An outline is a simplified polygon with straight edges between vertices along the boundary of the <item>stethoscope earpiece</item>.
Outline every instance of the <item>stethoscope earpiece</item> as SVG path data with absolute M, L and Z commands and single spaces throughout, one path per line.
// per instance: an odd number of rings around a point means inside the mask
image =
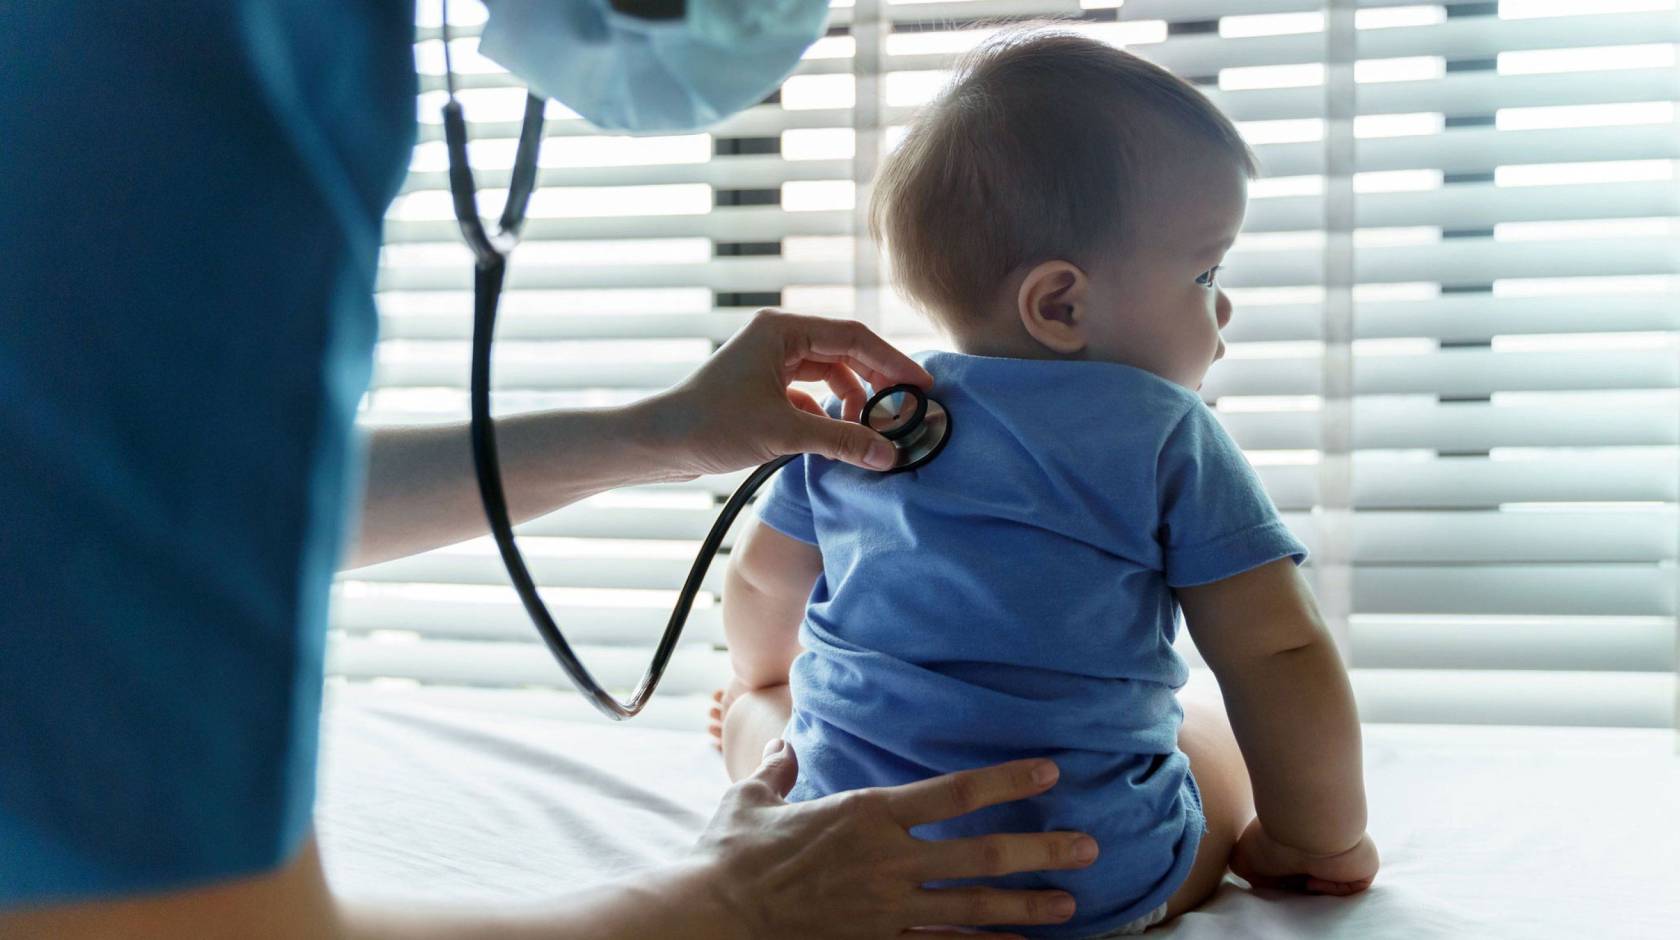
M 933 460 L 949 441 L 951 426 L 949 412 L 915 385 L 901 384 L 882 389 L 870 398 L 863 411 L 861 422 L 879 433 L 895 446 L 899 458 L 895 466 L 883 472 L 888 474 L 918 469 Z

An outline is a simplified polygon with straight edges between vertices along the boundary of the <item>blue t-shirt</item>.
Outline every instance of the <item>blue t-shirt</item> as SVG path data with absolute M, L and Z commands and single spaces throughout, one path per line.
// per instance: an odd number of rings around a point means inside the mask
M 351 422 L 369 377 L 377 321 L 373 299 L 383 212 L 399 188 L 416 133 L 412 1 L 367 0 L 164 2 L 139 5 L 60 0 L 7 5 L 0 46 L 0 352 L 0 860 L 0 908 L 163 890 L 269 869 L 294 855 L 311 822 L 327 594 L 361 476 Z
M 888 476 L 810 456 L 790 462 L 757 507 L 763 523 L 821 549 L 823 563 L 799 635 L 806 650 L 791 669 L 794 714 L 786 733 L 801 765 L 791 799 L 904 782 L 1019 758 L 1051 756 L 1061 767 L 1060 783 L 1047 794 L 917 830 L 920 837 L 949 838 L 993 832 L 1084 830 L 1099 841 L 1101 858 L 1083 871 L 1026 874 L 984 882 L 1005 887 L 1058 887 L 1076 894 L 1080 911 L 1070 923 L 1035 931 L 1046 937 L 1087 936 L 1115 928 L 1161 905 L 1186 876 L 1205 824 L 1177 737 L 1183 714 L 1174 692 L 1188 681 L 1187 667 L 1173 648 L 1179 612 L 1171 589 L 1216 581 L 1283 557 L 1304 558 L 1307 550 L 1286 528 L 1240 450 L 1194 393 L 1142 370 L 1110 363 L 1008 359 L 937 352 L 915 355 L 935 378 L 933 393 L 949 411 L 953 436 L 942 453 L 922 469 Z

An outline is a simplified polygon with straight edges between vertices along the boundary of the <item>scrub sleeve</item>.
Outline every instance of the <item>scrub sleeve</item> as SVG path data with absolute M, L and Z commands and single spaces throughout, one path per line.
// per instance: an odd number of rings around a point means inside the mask
M 120 4 L 62 1 L 10 5 L 0 47 L 0 315 L 0 823 L 0 909 L 178 888 L 276 868 L 295 854 L 311 825 L 327 593 L 361 479 L 351 420 L 369 377 L 377 320 L 372 298 L 384 210 L 399 188 L 415 132 L 412 4 L 366 0 Z

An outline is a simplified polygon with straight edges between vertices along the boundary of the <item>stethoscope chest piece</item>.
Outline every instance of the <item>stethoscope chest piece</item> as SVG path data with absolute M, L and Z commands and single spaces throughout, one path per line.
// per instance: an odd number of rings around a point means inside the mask
M 948 443 L 951 431 L 950 417 L 945 408 L 914 385 L 902 384 L 881 390 L 870 398 L 863 411 L 863 423 L 879 433 L 894 445 L 897 451 L 897 464 L 884 473 L 895 473 L 918 469 L 931 461 Z

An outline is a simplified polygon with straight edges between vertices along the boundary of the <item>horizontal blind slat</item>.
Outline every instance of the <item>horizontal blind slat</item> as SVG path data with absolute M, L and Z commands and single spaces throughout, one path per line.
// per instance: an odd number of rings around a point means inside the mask
M 1352 668 L 1374 668 L 1650 672 L 1673 671 L 1676 665 L 1673 622 L 1663 618 L 1412 618 L 1357 616 L 1352 617 Z
M 632 215 L 565 218 L 528 218 L 522 234 L 527 242 L 573 239 L 595 240 L 649 238 L 703 237 L 723 242 L 773 241 L 792 236 L 850 235 L 853 231 L 851 212 L 838 210 L 787 212 L 777 207 L 718 207 L 706 213 L 675 215 Z M 385 241 L 390 244 L 421 243 L 456 243 L 460 238 L 459 224 L 453 219 L 425 219 L 389 218 L 385 226 Z M 517 267 L 517 248 L 512 261 Z
M 1562 726 L 1672 727 L 1676 682 L 1673 673 L 1473 671 L 1397 669 L 1389 670 L 1357 669 L 1350 673 L 1361 721 L 1466 724 L 1516 724 Z
M 546 265 L 509 263 L 507 278 L 507 291 L 611 288 L 631 284 L 644 288 L 679 286 L 704 286 L 719 290 L 746 291 L 778 291 L 788 284 L 838 284 L 850 281 L 850 261 L 792 261 L 779 258 L 717 258 L 704 262 L 651 263 L 631 265 Z M 395 267 L 380 267 L 378 290 L 442 290 L 461 291 L 471 288 L 472 269 L 455 266 L 420 265 Z
M 574 186 L 596 187 L 657 185 L 701 183 L 724 189 L 751 189 L 774 188 L 786 182 L 813 180 L 848 180 L 852 177 L 850 160 L 813 160 L 787 159 L 777 156 L 727 156 L 701 162 L 638 164 L 607 166 L 545 167 L 538 171 L 537 189 L 544 190 Z M 447 171 L 412 171 L 404 181 L 402 192 L 446 191 L 448 187 Z M 480 187 L 487 190 L 506 189 L 511 177 L 511 169 L 492 168 L 475 170 L 474 175 Z
M 1429 394 L 1458 398 L 1487 396 L 1499 391 L 1547 391 L 1675 388 L 1680 382 L 1680 356 L 1674 346 L 1650 351 L 1560 352 L 1497 352 L 1475 349 L 1453 349 L 1414 355 L 1355 355 L 1353 366 L 1354 393 L 1360 395 Z M 1228 359 L 1210 372 L 1203 386 L 1203 396 L 1209 400 L 1246 395 L 1321 395 L 1324 378 L 1315 358 Z
M 1373 565 L 1356 567 L 1353 573 L 1354 610 L 1367 613 L 1404 614 L 1518 614 L 1656 616 L 1672 617 L 1675 613 L 1675 576 L 1672 570 L 1645 564 L 1532 564 L 1430 566 Z
M 1502 447 L 1600 447 L 1672 445 L 1680 442 L 1671 407 L 1642 410 L 1593 406 L 1550 407 L 1472 403 L 1385 402 L 1365 399 L 1354 402 L 1352 425 L 1355 449 L 1428 449 L 1463 452 Z M 1244 449 L 1281 450 L 1317 450 L 1321 424 L 1317 413 L 1220 413 L 1220 419 Z

